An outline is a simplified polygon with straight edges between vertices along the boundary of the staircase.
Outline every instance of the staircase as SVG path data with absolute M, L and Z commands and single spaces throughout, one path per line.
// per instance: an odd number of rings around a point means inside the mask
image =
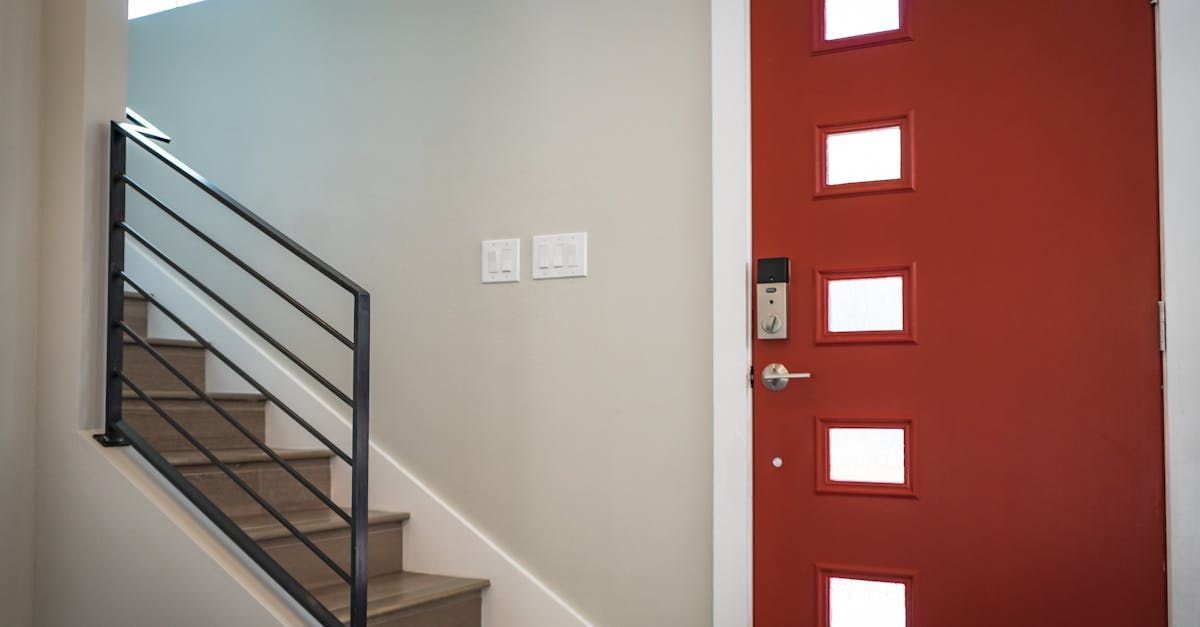
M 95 438 L 106 446 L 132 446 L 137 451 L 322 625 L 425 627 L 479 627 L 486 580 L 410 572 L 403 570 L 403 533 L 408 514 L 367 509 L 367 383 L 369 379 L 369 303 L 366 293 L 330 268 L 327 277 L 343 281 L 355 295 L 355 329 L 353 341 L 317 317 L 314 321 L 355 351 L 354 395 L 332 388 L 354 411 L 353 456 L 344 452 L 159 301 L 123 269 L 125 236 L 132 237 L 274 346 L 276 340 L 175 263 L 171 257 L 124 222 L 124 193 L 131 188 L 182 224 L 180 215 L 130 178 L 124 167 L 127 141 L 140 146 L 243 217 L 314 267 L 325 265 L 153 143 L 170 139 L 132 111 L 127 122 L 112 125 L 112 191 L 110 195 L 109 378 L 105 432 Z M 272 448 L 266 441 L 266 410 L 273 403 L 324 446 L 311 449 Z M 206 386 L 206 352 L 225 364 L 261 393 L 209 393 Z M 189 340 L 149 338 L 148 320 L 154 307 L 194 339 Z M 333 464 L 350 464 L 352 502 L 349 509 L 333 502 Z M 210 235 L 183 224 L 222 254 L 231 255 Z M 250 267 L 239 264 L 272 291 L 279 288 Z M 333 386 L 310 366 L 297 365 L 321 384 Z M 293 299 L 288 301 L 308 315 L 309 311 Z

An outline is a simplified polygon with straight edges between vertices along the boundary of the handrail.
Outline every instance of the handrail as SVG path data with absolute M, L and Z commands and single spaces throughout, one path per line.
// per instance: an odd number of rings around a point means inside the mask
M 136 143 L 159 160 L 189 180 L 227 208 L 332 281 L 353 294 L 366 294 L 364 289 L 241 204 L 215 185 L 154 143 L 145 135 L 143 127 L 129 123 L 114 123 L 112 128 L 115 132 Z
M 107 376 L 104 432 L 95 438 L 106 446 L 132 445 L 157 469 L 322 624 L 331 624 L 332 614 L 250 538 L 206 496 L 150 446 L 123 417 L 122 394 L 125 385 L 189 443 L 232 480 L 351 588 L 350 627 L 366 627 L 367 611 L 368 468 L 369 464 L 370 296 L 362 288 L 258 216 L 155 143 L 172 141 L 170 137 L 134 111 L 127 109 L 125 122 L 113 121 L 110 126 L 110 170 L 108 236 Z M 126 238 L 131 238 L 352 408 L 352 439 L 350 456 L 134 281 L 125 271 Z M 125 285 L 132 286 L 139 294 L 331 451 L 351 467 L 351 502 L 349 515 L 182 372 L 124 321 Z M 123 347 L 125 334 L 225 420 L 349 525 L 350 541 L 349 570 L 339 565 L 186 429 L 124 372 Z M 131 188 L 238 267 L 352 351 L 353 395 L 347 394 L 132 227 L 125 220 L 126 191 Z M 351 339 L 132 179 L 127 173 L 127 144 L 133 142 L 292 254 L 353 296 L 353 331 Z
M 215 356 L 268 400 L 281 410 L 338 457 L 348 464 L 352 464 L 352 458 L 285 403 L 273 394 L 253 377 L 247 373 L 228 357 L 183 321 L 172 311 L 144 289 L 126 273 L 122 271 L 121 276 L 125 282 L 203 347 Z
M 186 270 L 177 262 L 126 223 L 122 222 L 116 225 L 117 229 L 130 236 L 156 257 L 195 286 L 263 339 L 346 404 L 353 405 L 354 401 L 314 368 L 251 320 L 243 313 L 220 296 L 212 289 Z
M 230 468 L 165 411 L 158 403 L 122 372 L 119 376 L 120 380 L 157 413 L 188 442 L 223 472 L 261 507 L 279 522 L 295 537 L 345 581 L 350 582 L 350 576 L 335 562 L 280 512 Z M 135 335 L 135 339 L 143 341 Z
M 189 231 L 225 257 L 232 263 L 254 278 L 294 308 L 303 314 L 329 334 L 349 348 L 354 349 L 353 342 L 330 324 L 296 299 L 187 220 L 127 175 L 121 178 L 125 184 Z
M 143 338 L 124 322 L 120 322 L 118 326 L 140 347 L 147 352 L 169 372 L 215 411 L 240 433 L 271 459 L 278 464 L 324 505 L 342 518 L 345 522 L 350 523 L 351 518 L 307 478 L 284 460 L 270 447 L 234 417 L 208 394 L 181 372 Z

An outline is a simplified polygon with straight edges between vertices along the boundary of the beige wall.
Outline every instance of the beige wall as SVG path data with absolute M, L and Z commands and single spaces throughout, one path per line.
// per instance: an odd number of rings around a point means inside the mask
M 0 607 L 13 626 L 32 623 L 34 512 L 34 463 L 37 290 L 36 284 L 38 173 L 40 6 L 35 0 L 7 0 L 0 5 L 0 123 L 0 565 Z
M 26 578 L 16 589 L 32 592 L 33 615 L 4 606 L 4 625 L 51 627 L 140 627 L 274 624 L 276 616 L 233 576 L 237 565 L 224 564 L 166 513 L 174 508 L 153 498 L 130 474 L 136 454 L 129 449 L 102 450 L 83 429 L 102 424 L 103 294 L 108 121 L 124 114 L 127 25 L 123 0 L 44 0 L 42 41 L 41 90 L 43 117 L 40 166 L 40 214 L 36 231 L 25 227 L 25 234 L 36 243 L 36 279 L 37 335 L 36 506 L 35 568 L 22 572 L 3 556 L 3 595 L 10 594 L 8 575 Z M 33 477 L 26 467 L 20 478 L 27 484 Z
M 596 624 L 626 627 L 709 624 L 711 571 L 710 246 L 708 3 L 697 0 L 579 2 L 562 0 L 260 1 L 211 0 L 131 23 L 130 104 L 176 138 L 171 150 L 371 291 L 374 305 L 372 437 Z M 349 301 L 313 287 L 237 223 L 217 217 L 216 207 L 182 194 L 175 201 L 196 220 L 219 230 L 228 242 L 344 324 Z M 585 279 L 534 282 L 528 278 L 530 235 L 588 230 L 591 275 Z M 265 298 L 233 297 L 345 382 L 345 359 Z M 494 237 L 523 237 L 525 277 L 518 285 L 480 285 L 479 242 Z M 141 214 L 147 232 L 172 243 L 202 276 L 237 293 L 245 283 Z

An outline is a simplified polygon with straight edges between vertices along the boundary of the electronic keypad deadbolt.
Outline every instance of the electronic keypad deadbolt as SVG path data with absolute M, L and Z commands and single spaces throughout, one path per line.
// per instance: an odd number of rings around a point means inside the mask
M 757 264 L 756 304 L 757 320 L 757 340 L 779 340 L 788 338 L 788 302 L 789 261 L 786 257 L 758 259 Z

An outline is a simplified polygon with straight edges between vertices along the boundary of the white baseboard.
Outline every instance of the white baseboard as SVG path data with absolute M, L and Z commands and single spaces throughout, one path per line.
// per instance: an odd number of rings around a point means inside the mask
M 373 509 L 409 512 L 411 516 L 404 537 L 404 562 L 407 570 L 490 579 L 491 585 L 483 599 L 483 627 L 572 627 L 592 624 L 403 466 L 391 454 L 372 441 L 370 468 L 370 502 Z M 133 241 L 127 247 L 127 271 L 138 283 L 248 373 L 340 447 L 350 451 L 351 427 L 349 416 L 325 390 L 313 387 L 277 354 L 216 305 L 157 262 Z M 267 443 L 277 447 L 314 446 L 312 438 L 276 407 L 268 406 Z M 235 376 L 210 355 L 206 367 L 211 391 L 241 391 Z M 333 462 L 334 501 L 348 505 L 348 467 L 336 458 Z M 153 329 L 172 327 L 157 320 L 158 313 L 152 313 Z

